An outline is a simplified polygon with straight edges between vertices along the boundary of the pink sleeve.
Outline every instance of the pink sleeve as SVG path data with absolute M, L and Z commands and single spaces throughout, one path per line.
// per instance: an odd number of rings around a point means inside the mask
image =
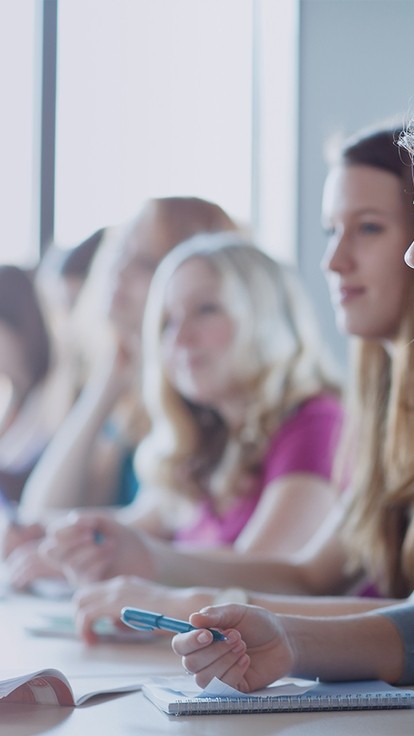
M 272 442 L 264 460 L 263 471 L 263 483 L 264 487 L 277 478 L 290 473 L 300 472 L 313 474 L 329 480 L 331 479 L 334 456 L 339 438 L 343 417 L 343 412 L 341 402 L 333 396 L 324 395 L 309 400 L 301 406 L 293 416 L 279 429 Z

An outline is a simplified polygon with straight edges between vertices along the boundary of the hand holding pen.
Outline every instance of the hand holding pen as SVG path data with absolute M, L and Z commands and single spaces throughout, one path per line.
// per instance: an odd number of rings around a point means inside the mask
M 168 617 L 162 614 L 131 607 L 124 607 L 121 612 L 121 620 L 128 626 L 135 629 L 145 631 L 151 631 L 156 629 L 178 633 L 187 633 L 191 631 L 195 631 L 196 627 L 186 621 Z M 225 641 L 227 636 L 215 629 L 210 629 L 212 636 L 215 641 Z
M 296 648 L 292 644 L 289 626 L 294 626 L 297 617 L 278 616 L 265 609 L 255 606 L 242 604 L 228 604 L 208 607 L 190 616 L 190 624 L 196 628 L 188 633 L 176 635 L 171 642 L 175 653 L 182 658 L 182 663 L 187 672 L 195 675 L 196 684 L 204 688 L 214 676 L 243 692 L 249 692 L 264 687 L 280 677 L 290 674 L 295 671 L 296 664 L 295 660 Z M 210 632 L 216 628 L 225 631 L 225 641 L 216 641 Z
M 108 514 L 92 512 L 78 512 L 57 521 L 52 528 L 48 530 L 48 537 L 43 549 L 44 553 L 56 567 L 60 567 L 71 581 L 77 586 L 123 574 L 134 574 L 149 578 L 151 571 L 151 562 L 141 535 L 126 524 L 121 524 Z

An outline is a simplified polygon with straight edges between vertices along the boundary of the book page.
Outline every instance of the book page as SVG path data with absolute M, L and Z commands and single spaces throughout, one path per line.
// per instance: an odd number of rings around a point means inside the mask
M 47 669 L 38 671 L 6 677 L 4 672 L 0 672 L 0 709 L 2 700 L 6 702 L 15 702 L 28 704 L 59 705 L 71 706 L 80 705 L 92 698 L 99 695 L 136 691 L 141 689 L 141 682 L 134 676 L 129 675 L 105 676 L 78 676 L 70 678 L 70 682 L 61 671 L 53 669 Z
M 167 704 L 181 698 L 191 699 L 196 698 L 241 698 L 258 699 L 265 697 L 297 696 L 309 691 L 316 686 L 316 682 L 312 680 L 302 680 L 290 678 L 282 678 L 265 689 L 249 693 L 244 693 L 235 689 L 224 683 L 217 678 L 213 678 L 205 689 L 198 687 L 192 677 L 184 675 L 173 679 L 169 678 L 157 677 L 144 684 L 144 691 L 153 691 L 159 699 Z
M 52 669 L 47 669 L 39 671 L 17 675 L 10 677 L 5 677 L 5 673 L 0 671 L 0 700 L 3 699 L 8 702 L 16 702 L 28 704 L 74 705 L 74 697 L 73 692 L 69 683 L 65 676 L 60 671 Z
M 132 692 L 140 690 L 142 686 L 142 682 L 135 677 L 130 675 L 108 676 L 103 675 L 99 676 L 72 677 L 70 681 L 74 695 L 76 705 L 80 705 L 94 697 L 99 695 Z

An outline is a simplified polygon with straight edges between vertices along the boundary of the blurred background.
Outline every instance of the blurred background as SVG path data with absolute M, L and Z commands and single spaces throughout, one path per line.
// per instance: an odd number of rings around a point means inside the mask
M 2 100 L 0 124 L 0 190 L 2 206 L 0 261 L 33 269 L 51 242 L 68 249 L 98 229 L 126 220 L 148 196 L 195 195 L 216 201 L 241 222 L 252 223 L 262 247 L 280 259 L 298 264 L 317 307 L 324 331 L 339 356 L 345 357 L 344 341 L 337 332 L 319 263 L 325 244 L 320 222 L 320 202 L 325 170 L 323 151 L 326 140 L 336 132 L 350 133 L 361 127 L 397 115 L 407 120 L 414 110 L 414 0 L 0 0 L 0 73 Z

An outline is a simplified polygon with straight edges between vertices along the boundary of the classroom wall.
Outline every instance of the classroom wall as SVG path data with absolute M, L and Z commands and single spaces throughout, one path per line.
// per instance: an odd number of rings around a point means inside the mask
M 320 271 L 319 263 L 324 250 L 325 242 L 320 223 L 320 200 L 326 170 L 322 153 L 324 141 L 338 129 L 351 134 L 359 128 L 401 113 L 406 120 L 414 111 L 414 0 L 300 0 L 298 134 L 299 145 L 298 166 L 298 258 L 300 267 L 317 307 L 326 334 L 342 363 L 346 363 L 346 343 L 336 330 L 325 281 Z

